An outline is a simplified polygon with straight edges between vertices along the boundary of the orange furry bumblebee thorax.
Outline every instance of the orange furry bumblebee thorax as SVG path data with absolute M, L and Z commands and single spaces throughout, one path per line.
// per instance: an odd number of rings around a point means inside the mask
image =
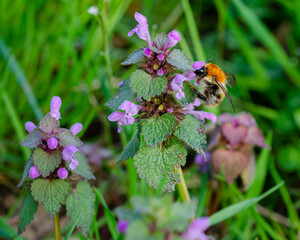
M 216 65 L 211 63 L 209 63 L 205 65 L 205 68 L 207 68 L 207 74 L 210 76 L 215 76 L 215 77 L 220 83 L 225 84 L 226 78 L 226 77 L 222 69 Z

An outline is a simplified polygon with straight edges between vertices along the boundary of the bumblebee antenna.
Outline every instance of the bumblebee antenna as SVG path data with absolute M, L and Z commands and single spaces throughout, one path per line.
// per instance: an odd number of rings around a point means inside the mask
M 214 79 L 217 84 L 222 90 L 230 102 L 233 108 L 234 113 L 235 111 L 235 109 L 232 101 L 226 89 L 215 77 L 214 75 Z

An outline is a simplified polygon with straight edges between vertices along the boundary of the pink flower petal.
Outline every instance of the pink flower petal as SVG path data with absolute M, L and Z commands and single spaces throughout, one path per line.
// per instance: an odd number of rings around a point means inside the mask
M 245 126 L 249 127 L 252 126 L 257 126 L 255 119 L 253 118 L 251 114 L 241 113 L 243 114 L 240 114 L 236 117 L 238 121 L 239 124 Z
M 34 166 L 30 168 L 29 173 L 29 177 L 33 179 L 34 179 L 40 176 L 41 174 L 39 170 L 37 168 L 35 164 Z
M 235 126 L 231 123 L 229 122 L 227 122 L 223 124 L 222 128 L 222 132 L 225 137 L 234 148 L 246 138 L 247 134 L 247 127 L 243 126 Z
M 203 232 L 205 231 L 209 228 L 210 224 L 210 221 L 208 217 L 203 217 L 195 220 L 191 223 L 187 229 L 181 236 L 184 240 L 206 240 L 208 239 L 205 233 Z
M 117 111 L 115 112 L 114 112 L 108 116 L 108 120 L 111 121 L 118 121 L 125 116 L 125 114 Z
M 135 18 L 138 23 L 144 26 L 148 25 L 147 24 L 147 18 L 141 14 L 137 12 L 135 12 Z
M 61 98 L 57 96 L 54 96 L 51 101 L 50 106 L 51 111 L 50 112 L 51 116 L 58 120 L 62 117 L 60 117 L 60 112 L 59 112 L 62 102 L 61 103 Z
M 261 131 L 258 127 L 254 126 L 248 128 L 246 139 L 245 137 L 244 142 L 251 145 L 255 145 L 264 148 L 270 148 L 266 143 L 265 139 Z
M 205 66 L 205 61 L 197 61 L 193 63 L 192 67 L 196 70 L 198 70 Z
M 185 71 L 187 72 L 183 73 L 183 76 L 186 77 L 187 80 L 189 81 L 197 78 L 197 75 L 192 71 Z
M 65 149 L 62 152 L 62 158 L 66 161 L 72 161 L 74 157 L 74 153 L 78 151 L 79 151 L 79 149 L 71 145 L 67 145 Z
M 215 170 L 220 174 L 223 164 L 225 168 L 225 175 L 226 181 L 230 184 L 245 170 L 248 165 L 250 160 L 248 151 L 234 151 L 223 149 L 218 149 L 213 152 L 212 156 L 212 160 Z
M 223 113 L 225 114 L 221 114 L 218 118 L 218 122 L 220 123 L 231 122 L 234 118 L 234 116 L 233 115 L 228 113 Z
M 162 76 L 164 73 L 163 69 L 159 69 L 157 72 L 158 77 L 159 76 Z
M 52 150 L 56 149 L 56 148 L 58 144 L 58 142 L 56 138 L 52 137 L 48 139 L 47 142 L 48 147 Z

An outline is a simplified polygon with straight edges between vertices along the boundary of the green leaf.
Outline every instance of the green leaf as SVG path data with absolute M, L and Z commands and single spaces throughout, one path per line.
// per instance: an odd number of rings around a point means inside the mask
M 68 146 L 66 145 L 71 145 L 76 147 L 80 147 L 83 143 L 77 136 L 72 134 L 69 130 L 64 129 L 64 133 L 63 131 L 59 136 L 59 144 L 64 147 Z
M 76 189 L 72 191 L 72 192 L 67 199 L 66 204 L 67 211 L 67 215 L 69 216 L 73 223 L 73 225 L 76 225 L 79 230 L 83 233 L 83 235 L 87 236 L 88 234 L 93 217 L 94 213 L 94 209 L 95 195 L 93 190 L 87 182 L 83 181 L 78 183 Z
M 194 71 L 193 67 L 192 66 L 192 62 L 188 55 L 182 50 L 176 49 L 172 51 L 167 58 L 167 62 L 176 68 L 183 71 L 187 71 L 189 70 Z
M 41 141 L 41 136 L 42 132 L 38 127 L 36 128 L 26 136 L 26 137 L 20 144 L 25 147 L 32 148 L 36 148 Z
M 57 179 L 51 180 L 38 178 L 33 181 L 31 185 L 31 192 L 34 199 L 44 206 L 46 212 L 48 212 L 53 218 L 55 215 L 59 210 L 62 204 L 65 204 L 66 198 L 70 191 L 71 185 L 70 187 L 70 182 L 67 180 Z
M 51 172 L 53 172 L 59 165 L 61 161 L 61 152 L 58 150 L 52 153 L 48 153 L 43 150 L 39 148 L 38 148 L 34 150 L 33 155 L 33 161 L 35 165 L 36 165 L 38 170 L 40 170 L 42 176 L 45 177 L 49 176 Z
M 43 131 L 49 134 L 53 134 L 52 133 L 55 129 L 59 127 L 59 121 L 57 120 L 48 113 L 40 122 L 39 128 Z
M 125 66 L 126 65 L 131 65 L 136 63 L 140 61 L 144 56 L 144 49 L 142 48 L 138 49 L 137 49 L 132 52 L 127 58 L 127 59 L 122 62 L 121 65 Z
M 29 191 L 23 200 L 21 209 L 19 215 L 18 234 L 20 234 L 25 231 L 26 228 L 28 224 L 32 223 L 31 222 L 34 218 L 34 216 L 38 209 L 38 204 L 34 199 L 32 196 L 30 191 Z
M 182 91 L 184 92 L 185 96 L 185 98 L 177 99 L 175 96 L 176 93 L 174 93 L 174 99 L 183 106 L 187 105 L 185 104 L 190 104 L 194 102 L 195 98 L 197 97 L 192 88 L 190 83 L 188 82 L 183 82 L 183 87 Z
M 160 117 L 153 117 L 147 120 L 142 126 L 142 131 L 141 133 L 144 137 L 145 142 L 149 145 L 151 146 L 155 146 L 166 139 L 171 133 L 175 123 L 175 117 L 170 113 L 166 113 L 168 114 L 165 114 Z
M 109 229 L 112 236 L 113 240 L 117 240 L 120 239 L 120 235 L 117 230 L 117 223 L 113 214 L 108 207 L 103 196 L 100 191 L 98 191 L 95 187 L 94 190 L 98 200 L 99 200 L 103 207 L 105 216 L 107 223 Z
M 215 213 L 209 217 L 210 221 L 210 226 L 216 225 L 217 224 L 229 218 L 230 218 L 236 214 L 239 213 L 245 209 L 255 204 L 275 191 L 279 188 L 284 184 L 284 182 L 280 182 L 280 183 L 276 185 L 267 191 L 263 194 L 258 197 L 248 199 L 238 203 L 234 204 L 219 211 Z
M 28 160 L 25 166 L 23 174 L 21 179 L 18 185 L 17 186 L 17 187 L 21 187 L 24 182 L 29 175 L 30 168 L 34 165 L 33 162 L 33 152 L 32 152 L 29 159 Z
M 82 176 L 87 179 L 95 179 L 95 177 L 91 171 L 88 162 L 87 158 L 81 153 L 78 151 L 74 153 L 74 156 L 76 160 L 77 160 L 79 164 L 78 165 L 74 170 L 70 169 L 68 165 L 67 166 L 68 169 L 74 173 L 78 175 Z
M 168 35 L 167 37 L 166 33 L 160 33 L 162 34 L 157 34 L 153 40 L 154 40 L 155 44 L 158 49 L 162 49 L 164 45 L 168 38 Z
M 203 125 L 201 121 L 192 115 L 188 114 L 190 115 L 186 115 L 185 119 L 177 126 L 175 131 L 174 134 L 176 136 L 180 139 L 182 140 L 188 145 L 199 153 L 199 152 L 203 152 L 203 147 L 206 143 L 206 137 L 204 131 Z
M 135 134 L 132 137 L 130 141 L 124 149 L 121 154 L 119 158 L 116 162 L 117 163 L 121 162 L 123 160 L 128 160 L 129 158 L 133 158 L 136 153 L 138 152 L 140 145 L 140 132 L 138 129 Z
M 139 97 L 141 97 L 147 100 L 149 100 L 153 97 L 157 95 L 159 95 L 166 90 L 168 83 L 167 79 L 164 76 L 156 77 L 152 79 L 151 75 L 150 75 L 145 72 L 141 70 L 136 70 L 132 73 L 131 77 L 131 81 L 130 86 L 131 86 L 133 91 L 137 93 Z
M 122 103 L 126 100 L 133 102 L 136 99 L 137 95 L 137 94 L 133 92 L 130 86 L 130 80 L 129 78 L 125 80 L 124 79 L 123 85 L 120 86 L 114 97 L 111 98 L 105 105 L 114 111 L 116 111 Z
M 180 178 L 179 174 L 174 172 L 174 167 L 176 166 L 185 165 L 187 152 L 182 143 L 175 142 L 168 146 L 160 146 L 153 148 L 148 146 L 144 146 L 140 148 L 139 152 L 135 155 L 134 159 L 136 168 L 141 179 L 145 178 L 149 185 L 154 188 L 157 189 L 162 181 L 165 181 L 161 191 L 173 191 L 175 184 L 180 182 Z

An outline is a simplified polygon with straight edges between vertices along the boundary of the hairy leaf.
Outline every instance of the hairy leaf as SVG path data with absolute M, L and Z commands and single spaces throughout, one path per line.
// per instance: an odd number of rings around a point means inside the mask
M 23 200 L 21 209 L 19 215 L 18 234 L 20 234 L 25 231 L 26 228 L 28 224 L 30 224 L 34 217 L 34 216 L 38 209 L 38 204 L 33 198 L 30 192 L 31 191 L 29 191 Z
M 167 58 L 167 62 L 176 68 L 182 70 L 182 71 L 186 71 L 190 70 L 194 71 L 193 67 L 192 66 L 192 62 L 190 58 L 188 56 L 183 50 L 176 49 L 172 51 Z
M 51 180 L 38 178 L 33 181 L 31 185 L 31 189 L 32 195 L 36 201 L 37 201 L 44 206 L 46 212 L 48 212 L 53 218 L 55 215 L 59 210 L 62 204 L 65 204 L 66 198 L 70 191 L 71 185 L 70 187 L 70 182 L 67 180 L 57 179 Z
M 162 191 L 173 191 L 175 184 L 180 182 L 180 178 L 179 174 L 174 172 L 174 167 L 176 166 L 185 165 L 187 152 L 182 143 L 175 142 L 168 146 L 159 146 L 155 148 L 148 146 L 142 146 L 134 158 L 135 166 L 141 179 L 145 178 L 150 186 L 156 189 L 163 183 Z
M 140 131 L 137 130 L 135 134 L 132 137 L 130 141 L 124 149 L 121 154 L 119 158 L 116 163 L 118 163 L 122 161 L 123 160 L 128 160 L 129 158 L 133 158 L 136 153 L 138 152 L 140 145 Z
M 78 175 L 82 176 L 87 179 L 95 179 L 95 177 L 91 171 L 90 166 L 89 166 L 87 158 L 81 153 L 78 150 L 74 155 L 75 159 L 77 160 L 79 165 L 73 170 L 68 167 L 70 166 L 67 166 L 68 169 L 74 173 Z
M 48 113 L 40 122 L 39 128 L 43 131 L 49 134 L 51 134 L 58 126 L 59 128 L 59 121 L 57 120 Z
M 76 147 L 80 147 L 83 143 L 77 136 L 72 134 L 69 130 L 64 129 L 64 130 L 59 136 L 59 144 L 64 147 L 68 146 L 66 145 L 71 145 Z
M 175 117 L 170 113 L 166 113 L 168 114 L 165 114 L 160 117 L 153 117 L 147 120 L 142 126 L 142 134 L 144 137 L 144 139 L 148 145 L 153 146 L 155 146 L 159 143 L 165 140 L 171 133 L 175 123 Z
M 165 33 L 160 33 L 162 34 L 158 34 L 153 38 L 155 39 L 153 39 L 158 49 L 162 49 L 164 45 L 168 38 L 167 34 Z
M 58 150 L 52 153 L 48 153 L 43 150 L 39 148 L 38 148 L 34 150 L 33 155 L 33 161 L 35 165 L 36 165 L 38 170 L 40 170 L 42 176 L 45 177 L 49 176 L 51 172 L 53 172 L 59 165 L 61 161 L 61 152 Z
M 131 65 L 136 63 L 140 61 L 144 56 L 144 49 L 142 48 L 138 49 L 137 49 L 132 52 L 127 58 L 127 59 L 122 62 L 121 65 L 125 66 L 126 65 Z
M 204 131 L 202 122 L 200 120 L 189 114 L 185 118 L 176 128 L 174 135 L 185 142 L 188 145 L 199 153 L 203 153 L 203 145 L 206 144 L 206 137 Z
M 130 86 L 130 80 L 129 78 L 125 80 L 124 79 L 123 85 L 120 86 L 114 97 L 111 98 L 105 105 L 114 111 L 116 111 L 122 103 L 126 100 L 131 101 L 131 102 L 135 100 L 137 96 L 138 95 L 134 92 L 132 90 Z
M 159 53 L 163 53 L 163 51 L 158 49 L 158 48 L 155 47 L 151 45 L 149 45 L 148 48 L 152 51 L 159 54 Z
M 145 72 L 141 70 L 136 70 L 132 73 L 131 77 L 131 81 L 130 86 L 131 86 L 133 91 L 137 93 L 139 97 L 141 97 L 147 100 L 149 100 L 156 95 L 159 95 L 166 90 L 168 82 L 166 78 L 161 76 L 152 79 L 151 75 L 150 75 Z
M 32 148 L 36 148 L 41 141 L 41 136 L 42 132 L 39 128 L 35 128 L 32 132 L 29 133 L 26 137 L 20 144 L 25 147 Z
M 21 187 L 24 182 L 29 175 L 30 168 L 34 165 L 33 160 L 33 152 L 32 152 L 29 159 L 28 160 L 25 166 L 22 177 L 18 185 L 17 186 L 17 187 Z
M 76 223 L 77 228 L 78 228 L 86 237 L 88 234 L 93 217 L 94 213 L 94 207 L 95 195 L 92 188 L 90 186 L 87 182 L 79 182 L 77 185 L 76 189 L 71 193 L 66 202 L 67 214 L 74 223 Z

